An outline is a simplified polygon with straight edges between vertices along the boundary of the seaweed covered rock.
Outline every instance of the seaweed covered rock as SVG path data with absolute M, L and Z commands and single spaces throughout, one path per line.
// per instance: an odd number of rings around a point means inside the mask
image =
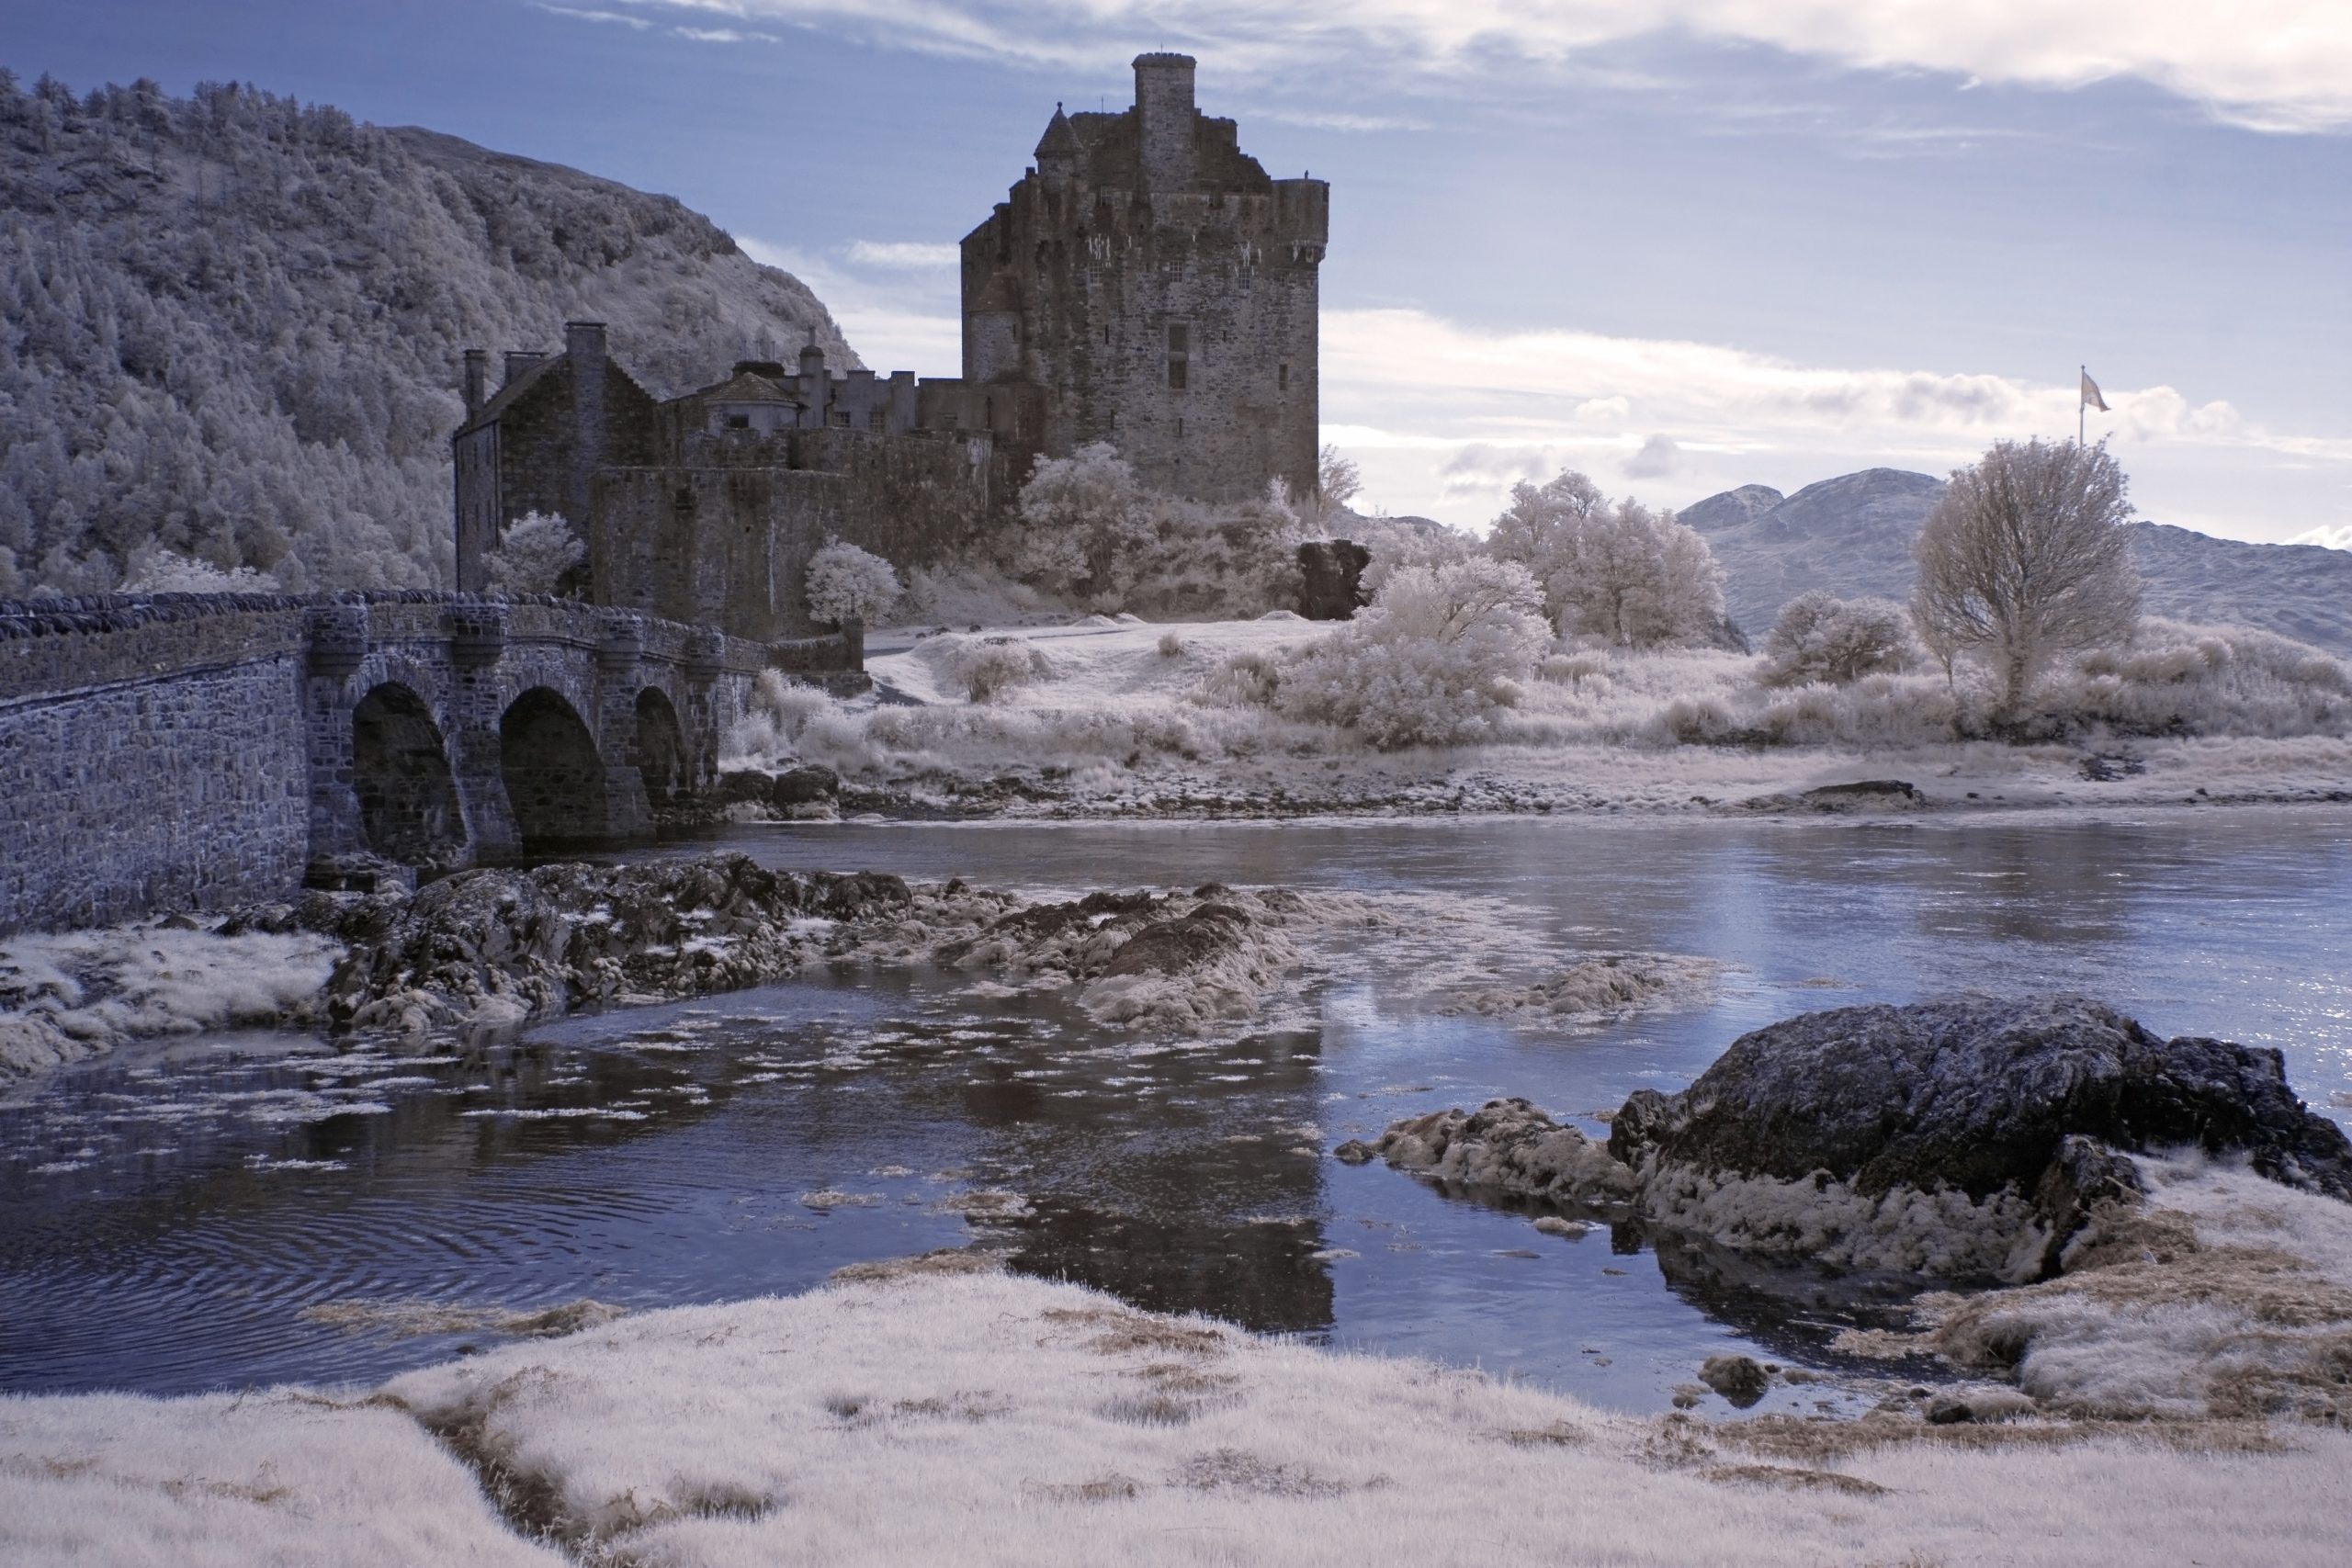
M 1443 1181 L 1578 1206 L 1622 1206 L 1634 1198 L 1634 1172 L 1576 1127 L 1562 1125 L 1522 1098 L 1490 1100 L 1473 1113 L 1453 1109 L 1392 1123 L 1373 1144 L 1351 1141 L 1334 1152 L 1351 1164 L 1383 1157 L 1392 1168 Z
M 430 884 L 412 898 L 311 899 L 300 912 L 303 924 L 343 940 L 350 950 L 327 984 L 330 1013 L 342 1026 L 418 1029 L 454 1022 L 502 1023 L 628 998 L 693 995 L 764 983 L 790 975 L 827 947 L 827 928 L 893 921 L 914 898 L 903 879 L 885 874 L 796 874 L 766 870 L 740 853 L 622 867 L 563 863 L 526 871 L 481 869 Z

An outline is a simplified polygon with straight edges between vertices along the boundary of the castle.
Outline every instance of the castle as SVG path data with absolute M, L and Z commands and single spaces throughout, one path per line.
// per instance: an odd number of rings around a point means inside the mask
M 830 371 L 813 345 L 793 364 L 744 360 L 722 381 L 664 402 L 650 397 L 613 356 L 602 323 L 571 322 L 560 355 L 507 354 L 502 386 L 491 391 L 485 351 L 465 354 L 466 420 L 454 435 L 458 589 L 480 592 L 501 531 L 527 512 L 560 513 L 581 532 L 588 554 L 577 585 L 590 600 L 763 640 L 808 632 L 802 576 L 808 556 L 831 536 L 863 546 L 905 568 L 934 563 L 1001 515 L 1036 460 L 1108 441 L 1152 488 L 1214 504 L 1260 495 L 1275 479 L 1304 499 L 1317 484 L 1317 276 L 1327 238 L 1329 185 L 1310 178 L 1274 180 L 1238 149 L 1236 122 L 1198 112 L 1191 57 L 1150 52 L 1135 60 L 1136 105 L 1119 113 L 1053 114 L 1028 171 L 962 243 L 962 376 L 952 378 Z

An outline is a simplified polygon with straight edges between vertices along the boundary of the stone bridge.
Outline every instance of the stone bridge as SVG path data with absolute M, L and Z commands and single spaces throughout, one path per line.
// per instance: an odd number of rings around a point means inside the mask
M 720 738 L 743 710 L 757 674 L 773 667 L 815 677 L 862 666 L 860 633 L 773 645 L 577 602 L 396 592 L 318 596 L 159 594 L 0 604 L 0 931 L 111 922 L 153 912 L 288 897 L 300 885 L 362 886 L 389 861 L 429 873 L 649 837 L 657 808 L 684 801 L 714 780 Z

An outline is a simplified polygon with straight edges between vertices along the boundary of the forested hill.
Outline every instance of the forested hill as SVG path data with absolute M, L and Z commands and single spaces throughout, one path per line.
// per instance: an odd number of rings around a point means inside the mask
M 658 396 L 703 384 L 759 346 L 791 353 L 812 328 L 837 369 L 856 363 L 825 308 L 797 278 L 751 261 L 720 229 L 674 200 L 416 129 L 386 130 L 244 86 L 205 86 L 179 100 L 146 83 L 77 95 L 48 79 L 30 88 L 0 70 L 0 597 L 49 585 L 74 592 L 110 589 L 158 545 L 226 567 L 259 567 L 290 590 L 446 584 L 451 578 L 449 435 L 461 415 L 457 355 L 466 346 L 505 348 L 559 348 L 566 319 L 606 320 L 617 355 Z

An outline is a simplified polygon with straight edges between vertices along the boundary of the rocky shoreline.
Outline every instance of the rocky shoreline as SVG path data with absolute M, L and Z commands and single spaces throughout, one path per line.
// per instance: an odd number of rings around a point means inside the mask
M 1334 1154 L 1351 1164 L 1374 1160 L 1430 1179 L 1690 1236 L 1764 1260 L 2009 1287 L 1980 1297 L 1928 1297 L 1918 1334 L 1855 1340 L 1869 1354 L 1931 1350 L 1975 1370 L 2015 1376 L 2064 1403 L 2122 1399 L 2124 1414 L 2287 1411 L 2330 1422 L 2352 1417 L 2352 1142 L 2291 1093 L 2278 1053 L 2198 1036 L 2161 1040 L 2104 1004 L 2074 996 L 2010 1001 L 1967 997 L 1807 1013 L 1744 1035 L 1682 1093 L 1638 1089 L 1613 1113 L 1603 1143 L 1515 1098 L 1398 1121 L 1374 1141 L 1350 1140 Z M 2091 1303 L 2112 1318 L 2099 1335 L 2111 1353 L 2148 1339 L 2207 1346 L 2212 1355 L 2186 1352 L 2133 1394 L 2114 1396 L 2108 1378 L 2033 1367 L 2040 1333 L 2078 1330 Z M 2226 1204 L 2188 1218 L 2165 1184 L 2209 1178 L 2249 1202 L 2297 1205 L 2302 1226 L 2256 1219 L 2251 1229 L 2278 1233 L 2267 1251 L 2247 1242 L 2248 1221 Z M 2195 1312 L 2166 1327 L 2145 1321 L 2157 1307 Z M 2212 1360 L 2224 1345 L 2237 1349 L 2225 1379 Z M 2033 1303 L 2004 1320 L 2001 1302 Z

